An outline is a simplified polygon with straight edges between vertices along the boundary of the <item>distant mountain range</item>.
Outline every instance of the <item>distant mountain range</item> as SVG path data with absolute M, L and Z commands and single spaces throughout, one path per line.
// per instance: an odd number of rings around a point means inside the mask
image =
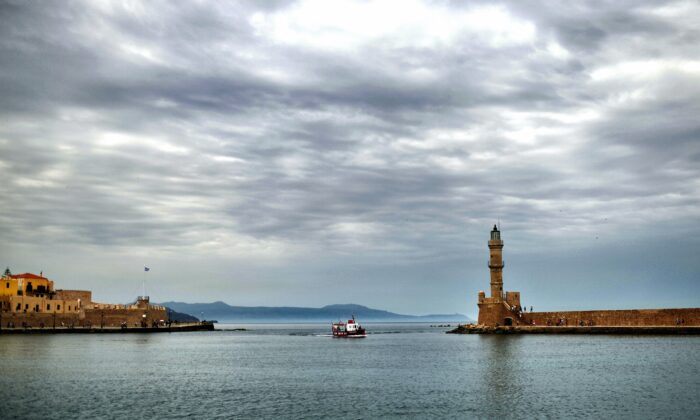
M 349 319 L 353 314 L 359 321 L 408 322 L 466 322 L 471 320 L 463 314 L 433 314 L 420 316 L 399 314 L 355 304 L 337 304 L 325 306 L 321 308 L 287 307 L 254 307 L 232 306 L 220 301 L 210 303 L 199 303 L 165 302 L 160 304 L 178 312 L 203 319 L 215 320 L 226 323 L 256 323 L 279 322 L 328 322 Z

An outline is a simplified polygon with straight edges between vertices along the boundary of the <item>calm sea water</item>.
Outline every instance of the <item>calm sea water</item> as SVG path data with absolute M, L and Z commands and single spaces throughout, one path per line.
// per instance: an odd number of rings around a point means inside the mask
M 446 328 L 432 328 L 427 324 L 366 324 L 372 334 L 366 339 L 332 339 L 326 325 L 245 325 L 246 332 L 227 331 L 162 334 L 19 336 L 0 336 L 0 418 L 326 418 L 372 419 L 400 417 L 417 418 L 576 418 L 700 418 L 700 337 L 598 336 L 463 336 L 443 334 Z

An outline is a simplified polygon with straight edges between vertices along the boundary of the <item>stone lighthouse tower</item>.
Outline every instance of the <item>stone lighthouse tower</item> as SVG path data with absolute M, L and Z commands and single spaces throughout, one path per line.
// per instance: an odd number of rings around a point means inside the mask
M 488 245 L 490 252 L 490 256 L 488 265 L 490 269 L 490 276 L 491 298 L 498 299 L 503 299 L 503 269 L 504 265 L 502 257 L 503 242 L 500 237 L 500 232 L 495 224 L 490 234 L 490 240 L 488 241 Z
M 520 293 L 515 291 L 504 292 L 503 287 L 503 244 L 498 227 L 494 225 L 493 229 L 490 233 L 490 238 L 488 242 L 489 256 L 488 266 L 490 270 L 490 296 L 486 297 L 485 291 L 480 291 L 478 297 L 478 304 L 479 310 L 478 323 L 485 326 L 512 325 L 519 324 L 516 316 L 517 310 L 520 306 Z

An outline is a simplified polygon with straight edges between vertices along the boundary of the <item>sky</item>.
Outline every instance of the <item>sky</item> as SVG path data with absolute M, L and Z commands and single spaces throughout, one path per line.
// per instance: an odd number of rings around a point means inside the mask
M 700 298 L 700 3 L 691 1 L 511 2 L 315 1 L 0 2 L 0 264 L 16 273 L 41 271 L 63 289 L 90 289 L 98 302 L 128 302 L 141 292 L 144 278 L 152 301 L 222 302 L 250 306 L 319 306 L 351 302 L 408 314 L 461 313 L 476 317 L 478 290 L 489 290 L 487 239 L 494 224 L 499 223 L 504 241 L 504 289 L 521 291 L 523 303 L 537 310 L 698 307 Z

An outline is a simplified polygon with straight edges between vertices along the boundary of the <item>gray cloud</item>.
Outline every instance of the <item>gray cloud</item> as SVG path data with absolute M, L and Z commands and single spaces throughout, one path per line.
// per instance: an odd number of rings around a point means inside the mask
M 103 289 L 106 299 L 128 299 L 132 290 L 115 286 L 148 258 L 162 274 L 156 290 L 163 299 L 204 300 L 223 298 L 232 303 L 321 305 L 338 299 L 335 292 L 351 279 L 363 287 L 340 299 L 411 312 L 474 311 L 470 296 L 487 284 L 485 238 L 491 224 L 503 221 L 512 283 L 544 306 L 557 306 L 551 291 L 561 284 L 578 285 L 585 275 L 566 271 L 580 255 L 589 258 L 588 277 L 600 278 L 593 285 L 618 290 L 613 277 L 646 279 L 643 286 L 655 291 L 653 278 L 675 285 L 663 305 L 696 306 L 698 261 L 658 252 L 658 265 L 641 271 L 630 260 L 644 249 L 657 249 L 660 240 L 697 252 L 700 214 L 699 78 L 697 6 L 691 3 L 617 2 L 562 6 L 536 2 L 428 3 L 408 2 L 394 13 L 377 4 L 337 3 L 334 10 L 314 2 L 249 2 L 120 4 L 9 2 L 0 6 L 0 190 L 1 262 L 23 271 L 39 265 L 65 286 Z M 621 303 L 594 287 L 578 291 L 589 306 L 654 306 L 649 297 Z M 677 267 L 671 279 L 663 273 L 666 265 Z

